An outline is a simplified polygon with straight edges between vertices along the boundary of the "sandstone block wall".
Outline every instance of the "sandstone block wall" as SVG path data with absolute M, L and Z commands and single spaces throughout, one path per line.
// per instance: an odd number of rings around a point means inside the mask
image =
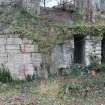
M 92 57 L 95 62 L 100 63 L 101 63 L 101 41 L 100 37 L 95 38 L 97 37 L 90 37 L 90 35 L 86 37 L 86 39 L 85 43 L 86 41 L 85 46 L 85 61 L 87 65 L 91 63 L 93 61 L 89 58 Z M 97 40 L 96 41 L 96 39 L 97 39 Z
M 12 34 L 4 35 L 0 34 L 0 64 L 2 64 L 6 65 L 9 69 L 13 76 L 13 77 L 21 79 L 23 79 L 25 75 L 29 74 L 38 73 L 39 73 L 40 66 L 41 60 L 41 55 L 38 51 L 38 47 L 37 43 L 35 46 L 32 42 L 33 41 L 26 38 L 21 39 L 18 34 L 16 35 Z
M 104 11 L 105 13 L 105 0 L 100 0 L 100 5 L 101 11 Z
M 38 46 L 37 44 L 33 44 L 32 40 L 29 39 L 25 37 L 22 38 L 21 39 L 19 34 L 6 34 L 0 33 L 0 64 L 4 64 L 10 71 L 14 78 L 24 79 L 25 75 L 30 74 L 30 75 L 33 74 L 33 73 L 39 75 L 37 76 L 41 76 L 41 67 L 40 67 L 42 63 L 41 53 L 38 52 Z M 52 73 L 57 72 L 58 68 L 62 67 L 66 66 L 65 67 L 70 65 L 74 63 L 74 44 L 73 40 L 68 40 L 61 44 L 57 44 L 53 50 L 52 53 L 52 71 L 51 71 Z M 89 36 L 87 36 L 85 40 L 85 62 L 87 65 L 91 63 L 90 59 L 90 55 L 92 55 L 98 57 L 98 61 L 97 62 L 101 63 L 101 40 L 95 40 Z
M 65 42 L 66 43 L 56 45 L 53 51 L 52 55 L 52 59 L 53 65 L 56 71 L 59 67 L 64 66 L 65 66 L 65 67 L 70 65 L 73 64 L 74 64 L 74 42 L 72 39 L 71 41 Z M 84 49 L 85 53 L 84 56 L 84 60 L 83 64 L 89 65 L 90 64 L 94 62 L 99 63 L 101 63 L 101 40 L 98 36 L 97 38 L 95 37 L 91 37 L 89 34 L 86 38 L 85 36 L 85 43 L 84 43 L 85 45 Z M 93 62 L 91 58 L 91 56 L 93 58 Z
M 55 68 L 53 68 L 55 71 L 55 73 L 58 68 L 70 66 L 72 63 L 73 65 L 74 57 L 74 45 L 73 41 L 74 40 L 70 41 L 71 40 L 67 41 L 62 44 L 60 44 L 56 45 L 53 51 L 52 55 L 52 59 L 53 67 Z

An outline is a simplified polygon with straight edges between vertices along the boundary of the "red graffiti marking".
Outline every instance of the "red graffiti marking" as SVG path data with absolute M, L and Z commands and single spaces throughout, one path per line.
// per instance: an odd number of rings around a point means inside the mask
M 27 72 L 30 70 L 28 69 L 26 64 L 23 64 L 20 68 L 19 72 L 19 76 L 22 76 L 20 77 L 25 78 L 27 74 Z
M 20 50 L 20 52 L 24 54 L 25 52 L 26 54 L 26 45 L 21 46 L 23 45 L 21 45 Z

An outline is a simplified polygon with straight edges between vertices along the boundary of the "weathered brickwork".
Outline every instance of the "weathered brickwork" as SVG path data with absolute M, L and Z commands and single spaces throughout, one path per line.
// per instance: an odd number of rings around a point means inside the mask
M 85 43 L 85 62 L 87 65 L 91 63 L 92 62 L 90 58 L 91 56 L 95 62 L 100 63 L 101 63 L 101 41 L 100 37 L 95 38 L 97 37 L 95 37 L 87 36 L 85 40 L 86 40 Z M 96 41 L 96 39 L 97 39 L 97 40 Z
M 62 44 L 60 44 L 56 45 L 53 51 L 52 56 L 53 66 L 54 64 L 55 69 L 60 67 L 65 66 L 65 67 L 70 65 L 73 64 L 74 64 L 74 55 L 75 57 L 74 52 L 74 41 L 72 40 L 70 41 L 68 41 Z M 85 53 L 83 57 L 84 61 L 83 64 L 89 65 L 90 64 L 94 62 L 99 63 L 101 63 L 101 39 L 99 37 L 95 38 L 97 37 L 92 37 L 89 35 L 85 37 L 84 53 Z
M 57 44 L 54 49 L 52 55 L 52 63 L 54 68 L 53 68 L 55 71 L 56 73 L 56 70 L 62 67 L 66 67 L 72 64 L 73 64 L 74 56 L 74 47 L 73 40 L 70 41 L 70 40 L 67 41 L 61 44 Z
M 26 38 L 22 38 L 22 39 L 18 36 L 20 35 L 0 35 L 0 64 L 4 64 L 8 67 L 12 74 L 15 78 L 20 78 L 20 79 L 24 78 L 25 75 L 29 74 L 33 74 L 35 69 L 35 68 L 39 69 L 41 61 L 41 55 L 42 54 L 38 53 L 38 45 L 33 45 L 31 40 L 30 40 Z
M 41 76 L 41 67 L 42 61 L 41 52 L 40 54 L 38 50 L 38 46 L 37 44 L 33 44 L 33 41 L 25 37 L 21 38 L 20 35 L 21 34 L 6 34 L 0 33 L 0 64 L 2 64 L 6 65 L 9 69 L 14 78 L 24 79 L 25 75 L 29 74 L 33 74 L 34 73 L 38 75 L 39 76 Z M 59 44 L 58 44 L 55 46 L 52 52 L 52 60 L 51 71 L 52 73 L 57 72 L 57 70 L 61 67 L 66 67 L 74 63 L 74 41 L 72 40 L 68 40 L 63 43 Z M 84 56 L 85 62 L 83 63 L 87 65 L 91 63 L 90 56 L 95 56 L 95 60 L 97 62 L 101 63 L 101 41 L 100 39 L 96 40 L 98 41 L 94 40 L 94 37 L 87 36 L 86 38 L 85 36 L 85 52 Z M 99 59 L 96 60 L 96 58 L 97 58 Z

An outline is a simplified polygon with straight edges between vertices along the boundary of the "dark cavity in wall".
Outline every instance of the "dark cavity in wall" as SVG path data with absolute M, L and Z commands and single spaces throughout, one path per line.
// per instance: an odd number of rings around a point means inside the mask
M 104 65 L 105 63 L 105 34 L 104 32 L 103 38 L 101 42 L 101 54 L 102 60 L 101 61 Z
M 85 36 L 83 35 L 74 35 L 74 63 L 79 64 L 85 64 Z

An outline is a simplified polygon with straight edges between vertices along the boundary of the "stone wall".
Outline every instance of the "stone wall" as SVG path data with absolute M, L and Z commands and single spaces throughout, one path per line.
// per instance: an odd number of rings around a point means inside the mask
M 40 0 L 23 0 L 22 3 L 24 9 L 32 15 L 38 14 L 39 16 L 40 12 Z
M 32 42 L 32 41 L 26 38 L 25 37 L 21 39 L 18 34 L 10 34 L 6 35 L 0 34 L 0 64 L 2 64 L 6 65 L 9 69 L 13 76 L 13 77 L 21 79 L 24 78 L 25 75 L 30 74 L 37 73 L 39 75 L 40 73 L 39 72 L 41 60 L 41 55 L 42 54 L 38 53 L 38 47 L 37 43 L 35 46 Z
M 87 65 L 91 63 L 92 62 L 90 57 L 92 57 L 93 61 L 93 62 L 100 63 L 101 63 L 101 38 L 99 37 L 91 37 L 90 35 L 88 36 L 87 36 L 85 40 L 86 40 L 85 49 L 85 61 Z
M 19 6 L 23 8 L 32 15 L 39 15 L 40 13 L 40 0 L 0 0 L 0 6 L 15 6 L 13 7 Z
M 52 20 L 56 20 L 60 22 L 61 21 L 68 23 L 68 22 L 71 23 L 72 23 L 72 13 L 69 11 L 65 11 L 61 9 L 57 8 L 48 8 L 44 9 L 42 6 L 40 9 L 40 16 L 47 18 L 51 18 Z
M 20 0 L 0 0 L 0 6 L 12 6 L 16 5 L 20 2 L 22 1 Z
M 0 33 L 0 64 L 3 64 L 8 67 L 10 71 L 14 78 L 24 79 L 25 75 L 30 74 L 30 75 L 34 73 L 34 74 L 38 74 L 36 75 L 41 76 L 41 66 L 42 62 L 41 53 L 38 52 L 38 46 L 37 44 L 33 44 L 32 40 L 29 39 L 25 37 L 21 38 L 20 35 L 21 34 L 15 34 L 13 33 L 9 34 Z M 53 50 L 52 53 L 52 68 L 51 72 L 54 73 L 54 72 L 56 73 L 59 68 L 62 67 L 66 67 L 72 64 L 74 64 L 74 41 L 72 40 L 68 40 L 63 43 L 57 44 Z M 101 40 L 98 38 L 96 38 L 88 36 L 85 39 L 85 60 L 84 64 L 88 65 L 89 64 L 91 63 L 90 56 L 96 56 L 95 61 L 101 63 Z M 97 57 L 97 61 L 96 59 Z
M 61 44 L 57 44 L 54 49 L 52 55 L 52 62 L 55 72 L 58 68 L 65 67 L 66 67 L 72 64 L 73 64 L 74 54 L 74 47 L 73 40 L 69 41 L 71 40 L 67 41 Z
M 55 72 L 58 68 L 62 67 L 66 67 L 72 64 L 74 64 L 74 57 L 75 59 L 74 54 L 74 42 L 73 40 L 69 41 L 71 40 L 67 41 L 61 44 L 56 45 L 53 51 L 52 56 L 53 66 L 55 70 Z M 100 37 L 92 37 L 89 35 L 85 37 L 84 54 L 84 62 L 81 63 L 84 64 L 88 65 L 94 62 L 97 63 L 99 63 L 100 65 L 101 61 L 101 41 Z M 82 51 L 83 51 L 83 49 L 79 49 Z
M 105 13 L 105 0 L 100 0 L 100 7 L 101 11 L 104 11 Z

